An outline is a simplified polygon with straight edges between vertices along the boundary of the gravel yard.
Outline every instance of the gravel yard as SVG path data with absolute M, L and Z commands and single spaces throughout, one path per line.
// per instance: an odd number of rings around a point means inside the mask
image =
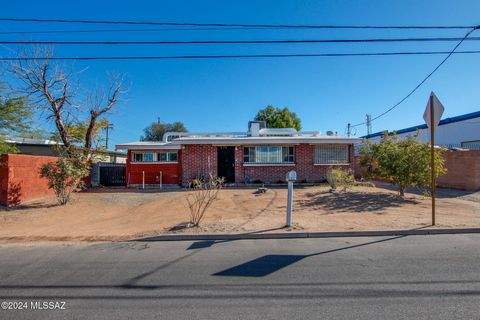
M 154 235 L 169 233 L 236 233 L 259 232 L 326 231 L 349 231 L 411 229 L 430 226 L 430 199 L 419 194 L 407 193 L 405 198 L 401 198 L 390 188 L 383 186 L 375 188 L 363 187 L 356 187 L 345 193 L 330 193 L 327 186 L 314 187 L 296 187 L 294 194 L 294 227 L 284 229 L 286 205 L 286 188 L 269 188 L 265 194 L 256 194 L 254 189 L 245 188 L 239 189 L 228 188 L 220 191 L 218 201 L 213 204 L 199 228 L 184 228 L 189 218 L 185 199 L 186 191 L 180 190 L 162 192 L 119 189 L 105 189 L 75 194 L 72 203 L 65 206 L 57 206 L 54 196 L 36 200 L 10 210 L 0 208 L 0 240 L 125 240 Z M 438 193 L 437 226 L 442 228 L 469 227 L 480 227 L 480 192 L 472 193 L 452 190 L 440 189 Z

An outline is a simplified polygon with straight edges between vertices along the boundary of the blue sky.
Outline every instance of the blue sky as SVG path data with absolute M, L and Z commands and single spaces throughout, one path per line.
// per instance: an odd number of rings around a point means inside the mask
M 253 118 L 257 111 L 269 104 L 281 107 L 287 106 L 301 117 L 304 130 L 333 130 L 343 135 L 348 122 L 355 123 L 364 121 L 366 113 L 377 115 L 401 99 L 442 60 L 443 56 L 395 56 L 389 57 L 311 58 L 266 59 L 76 62 L 75 69 L 89 68 L 81 74 L 82 87 L 86 89 L 93 85 L 105 83 L 107 72 L 125 73 L 127 81 L 128 91 L 110 116 L 114 129 L 111 135 L 112 144 L 138 140 L 143 128 L 159 117 L 166 122 L 183 121 L 190 131 L 237 131 L 246 129 L 247 121 Z M 1 17 L 124 20 L 143 20 L 211 23 L 377 25 L 479 25 L 480 1 L 214 1 L 85 1 L 10 1 L 2 5 Z M 422 123 L 422 116 L 430 91 L 434 90 L 446 109 L 444 118 L 480 110 L 480 94 L 478 77 L 480 73 L 479 55 L 458 55 L 452 57 L 421 89 L 394 111 L 373 123 L 373 131 L 398 129 Z M 129 33 L 0 35 L 1 40 L 171 40 L 312 39 L 436 36 L 464 36 L 465 30 L 428 31 L 384 30 L 377 31 L 349 30 L 219 30 Z M 122 55 L 248 54 L 277 53 L 297 53 L 450 50 L 456 43 L 383 44 L 336 44 L 159 46 L 79 47 L 59 47 L 55 48 L 57 56 Z M 43 24 L 0 22 L 0 31 L 134 28 L 130 26 Z M 0 46 L 0 56 L 9 56 L 16 48 L 12 46 Z M 460 50 L 480 49 L 479 45 L 472 41 L 461 46 Z M 356 135 L 366 134 L 366 127 L 357 127 Z M 479 29 L 471 36 L 480 36 Z M 136 28 L 154 28 L 146 25 Z

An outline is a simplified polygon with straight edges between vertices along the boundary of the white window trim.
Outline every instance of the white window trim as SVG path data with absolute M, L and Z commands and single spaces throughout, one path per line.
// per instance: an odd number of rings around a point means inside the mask
M 274 166 L 296 166 L 296 164 L 295 163 L 287 162 L 283 163 L 243 163 L 243 166 L 246 167 L 257 167 Z
M 161 162 L 157 161 L 155 162 L 131 162 L 129 163 L 133 165 L 138 164 L 178 164 L 178 160 L 177 162 L 163 162 L 165 161 Z
M 158 153 L 176 153 L 177 155 L 177 160 L 178 158 L 178 150 L 171 150 L 159 151 L 153 150 L 151 151 L 132 151 L 131 154 L 130 164 L 134 165 L 137 164 L 177 164 L 179 163 L 178 159 L 177 161 L 134 161 L 134 158 L 135 154 L 155 154 L 158 160 Z
M 295 166 L 296 164 L 296 152 L 295 145 L 290 144 L 286 145 L 282 144 L 283 145 L 244 145 L 242 148 L 243 151 L 246 148 L 268 147 L 279 147 L 282 149 L 280 150 L 283 154 L 283 148 L 285 147 L 290 148 L 288 147 L 293 147 L 293 157 L 295 161 L 291 162 L 243 162 L 243 166 Z M 244 161 L 245 155 L 246 154 L 243 154 L 242 161 Z
M 349 166 L 352 164 L 350 156 L 350 146 L 347 144 L 338 144 L 345 147 L 346 148 L 347 162 L 337 163 L 316 163 L 316 148 L 319 147 L 326 146 L 324 145 L 314 145 L 313 148 L 313 155 L 312 153 L 313 158 L 313 162 L 314 166 Z

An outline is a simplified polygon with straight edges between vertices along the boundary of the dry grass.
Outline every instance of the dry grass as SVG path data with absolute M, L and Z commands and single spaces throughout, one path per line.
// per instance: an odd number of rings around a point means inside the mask
M 218 199 L 208 211 L 199 228 L 185 228 L 189 215 L 185 199 L 185 191 L 155 192 L 146 193 L 124 190 L 79 193 L 74 195 L 72 203 L 65 206 L 57 206 L 54 197 L 49 197 L 28 203 L 12 210 L 0 209 L 0 239 L 27 240 L 123 240 L 162 233 L 198 233 L 203 232 L 218 233 L 269 232 L 289 231 L 282 228 L 285 223 L 286 197 L 286 189 L 270 189 L 265 193 L 256 194 L 254 189 L 224 189 L 218 194 Z M 354 187 L 350 192 L 333 194 L 328 192 L 329 187 L 307 187 L 294 189 L 294 227 L 288 230 L 301 231 L 395 230 L 423 227 L 430 225 L 430 200 L 420 195 L 408 194 L 404 199 L 397 196 L 394 191 L 382 188 Z M 461 193 L 453 193 L 438 199 L 437 217 L 438 227 L 480 227 L 480 203 L 478 194 L 465 195 Z

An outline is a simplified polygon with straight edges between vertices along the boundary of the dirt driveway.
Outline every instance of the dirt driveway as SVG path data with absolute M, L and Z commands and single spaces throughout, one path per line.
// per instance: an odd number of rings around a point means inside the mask
M 54 197 L 49 197 L 30 202 L 12 210 L 0 209 L 0 240 L 123 240 L 158 234 L 175 232 L 196 233 L 204 232 L 217 233 L 316 231 L 389 230 L 424 227 L 430 225 L 430 200 L 420 195 L 410 193 L 403 199 L 397 196 L 394 191 L 382 188 L 355 187 L 351 192 L 334 194 L 328 192 L 329 188 L 325 186 L 296 188 L 294 196 L 294 227 L 287 229 L 282 228 L 285 222 L 286 198 L 286 188 L 270 189 L 264 194 L 255 194 L 253 189 L 225 189 L 220 192 L 218 201 L 208 211 L 201 227 L 181 229 L 188 220 L 188 210 L 185 204 L 185 191 L 153 192 L 143 192 L 131 190 L 113 190 L 90 192 L 75 194 L 72 203 L 66 206 L 57 206 Z M 480 193 L 450 192 L 440 191 L 437 212 L 437 227 L 480 227 Z

